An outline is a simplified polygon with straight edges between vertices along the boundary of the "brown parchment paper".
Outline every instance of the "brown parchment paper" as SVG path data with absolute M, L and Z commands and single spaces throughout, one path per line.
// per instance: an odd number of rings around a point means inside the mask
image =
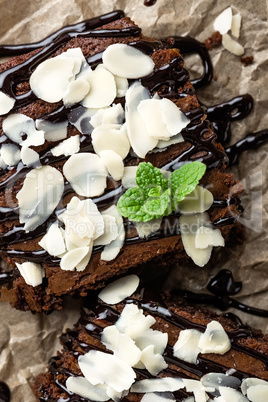
M 201 101 L 208 105 L 212 105 L 226 101 L 239 94 L 249 93 L 255 98 L 255 108 L 249 117 L 232 125 L 232 143 L 243 137 L 247 133 L 268 127 L 268 70 L 267 5 L 266 0 L 256 0 L 248 2 L 241 0 L 232 2 L 225 0 L 158 0 L 153 7 L 145 7 L 142 0 L 18 0 L 0 0 L 0 43 L 24 43 L 39 40 L 63 26 L 116 9 L 121 9 L 139 25 L 143 28 L 145 34 L 161 37 L 171 35 L 190 35 L 202 41 L 213 33 L 213 21 L 220 12 L 231 5 L 234 13 L 240 12 L 242 16 L 242 29 L 239 41 L 245 48 L 246 56 L 254 55 L 254 63 L 247 67 L 242 66 L 238 58 L 220 47 L 211 52 L 216 79 L 208 87 L 197 91 Z M 231 168 L 243 182 L 246 190 L 242 198 L 245 209 L 244 223 L 247 228 L 247 239 L 245 243 L 230 250 L 226 248 L 220 251 L 209 266 L 203 269 L 193 266 L 189 269 L 175 267 L 171 283 L 198 291 L 203 291 L 209 279 L 222 268 L 231 269 L 236 280 L 243 280 L 243 289 L 237 297 L 242 302 L 262 308 L 267 308 L 268 300 L 268 168 L 268 144 L 256 151 L 243 153 L 238 166 Z M 31 386 L 35 376 L 45 369 L 48 359 L 59 349 L 58 337 L 64 328 L 70 327 L 77 319 L 79 310 L 78 304 L 71 301 L 64 310 L 47 316 L 16 311 L 6 304 L 0 304 L 0 380 L 6 381 L 12 391 L 12 402 L 31 402 L 35 401 Z M 267 319 L 235 312 L 246 322 L 267 332 L 268 328 Z M 196 57 L 187 58 L 186 64 L 194 76 L 200 71 L 200 63 Z

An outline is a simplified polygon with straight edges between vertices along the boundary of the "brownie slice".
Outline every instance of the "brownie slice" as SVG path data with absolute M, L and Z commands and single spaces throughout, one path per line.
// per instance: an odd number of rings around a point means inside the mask
M 39 243 L 51 223 L 51 217 L 36 229 L 27 233 L 19 222 L 17 193 L 22 189 L 26 174 L 31 170 L 20 163 L 15 167 L 2 170 L 0 180 L 0 203 L 2 219 L 0 225 L 1 239 L 0 237 L 1 257 L 7 261 L 12 271 L 10 282 L 1 288 L 1 300 L 7 302 L 17 309 L 44 312 L 62 308 L 64 295 L 75 293 L 85 297 L 87 291 L 103 287 L 111 279 L 122 275 L 129 271 L 139 272 L 145 268 L 147 263 L 154 264 L 161 262 L 161 266 L 173 263 L 186 263 L 190 260 L 183 246 L 179 229 L 174 222 L 180 215 L 166 217 L 164 221 L 172 229 L 167 233 L 160 230 L 144 239 L 138 238 L 135 226 L 125 220 L 126 238 L 124 245 L 115 259 L 106 261 L 100 259 L 100 248 L 94 247 L 92 256 L 85 270 L 81 271 L 65 271 L 60 268 L 58 259 L 52 257 L 41 248 Z M 84 35 L 77 34 L 72 37 L 61 37 L 58 47 L 46 56 L 56 56 L 72 48 L 81 48 L 84 56 L 93 66 L 101 61 L 100 55 L 110 45 L 117 43 L 132 44 L 148 53 L 155 63 L 154 72 L 148 77 L 142 78 L 141 82 L 153 96 L 156 92 L 160 97 L 169 99 L 176 104 L 191 122 L 182 132 L 184 141 L 167 147 L 159 152 L 149 152 L 144 160 L 130 153 L 124 161 L 125 166 L 138 165 L 141 161 L 151 162 L 154 166 L 171 171 L 183 163 L 201 159 L 207 166 L 207 170 L 201 182 L 202 186 L 208 188 L 213 195 L 214 202 L 208 211 L 209 217 L 215 228 L 219 228 L 226 244 L 233 244 L 234 240 L 242 238 L 242 229 L 237 221 L 242 210 L 238 196 L 243 187 L 230 173 L 226 173 L 227 159 L 223 148 L 217 141 L 216 135 L 196 97 L 182 58 L 179 49 L 174 48 L 172 39 L 161 41 L 144 37 L 137 26 L 128 18 L 122 17 L 102 26 L 95 27 L 96 34 Z M 52 103 L 34 97 L 30 90 L 29 75 L 23 68 L 18 70 L 19 79 L 13 87 L 17 102 L 10 113 L 21 113 L 35 120 L 45 118 L 52 122 L 56 123 L 69 113 L 61 101 Z M 28 261 L 39 264 L 44 270 L 45 277 L 40 285 L 34 286 L 28 285 L 14 263 L 22 264 Z M 62 174 L 66 157 L 51 157 L 50 149 L 59 142 L 46 141 L 43 145 L 31 147 L 40 155 L 41 165 L 48 164 L 56 169 Z M 16 70 L 16 66 L 25 66 L 37 57 L 39 53 L 52 47 L 48 43 L 47 47 L 13 58 L 0 66 L 0 73 L 5 74 Z M 74 125 L 68 123 L 68 138 L 79 134 L 82 149 L 93 152 L 90 137 L 80 133 Z M 120 189 L 120 182 L 109 178 L 105 195 L 115 194 Z M 57 209 L 64 209 L 76 193 L 70 188 L 64 194 Z M 116 197 L 107 203 L 93 199 L 102 210 L 118 201 Z M 3 143 L 9 143 L 1 127 L 0 132 Z M 124 98 L 117 98 L 114 102 L 124 104 Z M 99 30 L 106 33 L 98 36 Z M 6 117 L 1 117 L 1 125 Z M 34 69 L 37 62 L 29 68 Z
M 147 288 L 137 292 L 132 296 L 117 304 L 111 305 L 104 302 L 91 294 L 91 298 L 86 301 L 81 317 L 76 325 L 60 337 L 63 348 L 56 356 L 50 359 L 48 372 L 40 374 L 37 378 L 34 389 L 38 400 L 43 401 L 84 401 L 91 400 L 70 392 L 66 386 L 66 380 L 71 377 L 84 377 L 77 360 L 81 361 L 81 356 L 93 351 L 101 351 L 107 354 L 114 353 L 105 346 L 103 337 L 104 329 L 116 325 L 123 316 L 122 312 L 128 306 L 136 306 L 144 316 L 152 316 L 156 320 L 151 329 L 168 335 L 168 342 L 162 356 L 167 364 L 158 374 L 150 374 L 146 368 L 134 368 L 136 376 L 134 385 L 141 380 L 158 378 L 189 379 L 195 380 L 196 387 L 200 382 L 200 378 L 219 378 L 223 387 L 231 387 L 241 393 L 241 382 L 251 377 L 268 381 L 267 360 L 268 355 L 267 336 L 245 325 L 233 314 L 217 315 L 209 311 L 197 309 L 186 304 L 184 300 L 168 293 L 160 295 Z M 208 325 L 213 322 L 220 323 L 230 341 L 230 347 L 225 353 L 216 350 L 204 353 L 199 353 L 196 362 L 188 362 L 187 357 L 175 357 L 173 348 L 179 337 L 186 330 L 192 330 L 204 333 Z M 173 400 L 180 401 L 194 394 L 184 387 L 173 392 Z M 141 401 L 145 391 L 136 392 L 130 391 L 126 396 L 117 400 L 132 401 Z M 219 389 L 215 392 L 207 392 L 212 400 L 220 394 Z M 163 393 L 162 397 L 170 398 L 170 393 Z M 219 338 L 216 342 L 217 346 L 223 341 Z M 151 342 L 153 343 L 154 336 L 152 335 Z

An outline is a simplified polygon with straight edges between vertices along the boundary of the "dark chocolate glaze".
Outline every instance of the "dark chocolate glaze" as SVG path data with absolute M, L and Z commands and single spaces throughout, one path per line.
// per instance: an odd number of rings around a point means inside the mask
M 156 4 L 157 0 L 144 0 L 144 5 L 148 7 L 152 6 Z
M 0 382 L 0 402 L 10 402 L 10 391 L 8 386 L 5 382 L 1 381 Z
M 119 319 L 119 313 L 115 307 L 106 304 L 101 301 L 96 299 L 91 293 L 84 305 L 86 309 L 74 329 L 61 336 L 61 340 L 64 350 L 68 351 L 76 357 L 93 349 L 100 350 L 98 347 L 80 340 L 78 336 L 81 331 L 85 331 L 93 338 L 100 340 L 103 329 L 103 325 L 99 325 L 97 322 L 107 325 L 113 325 Z M 124 303 L 135 303 L 147 313 L 160 318 L 164 321 L 171 324 L 179 329 L 196 329 L 202 332 L 205 332 L 205 326 L 193 322 L 179 315 L 171 307 L 170 309 L 158 293 L 153 300 L 154 291 L 146 289 L 143 293 L 142 298 L 127 298 Z M 226 373 L 228 368 L 218 363 L 212 361 L 205 356 L 198 355 L 198 364 L 192 364 L 181 360 L 173 356 L 173 348 L 169 344 L 164 352 L 164 356 L 167 363 L 172 366 L 162 371 L 165 375 L 173 377 L 194 378 L 191 376 L 196 376 L 200 378 L 205 374 L 211 372 Z M 227 317 L 235 323 L 236 329 L 227 332 L 231 342 L 232 348 L 241 353 L 245 353 L 267 365 L 267 358 L 262 354 L 257 351 L 247 348 L 240 343 L 240 340 L 252 335 L 251 330 L 247 327 L 242 325 L 241 321 L 237 317 L 232 314 Z M 75 375 L 70 370 L 57 364 L 61 357 L 55 357 L 50 360 L 49 367 L 49 372 L 53 375 L 54 383 L 69 396 L 64 397 L 64 401 L 84 401 L 85 399 L 72 394 L 66 389 L 65 380 L 70 376 Z M 138 380 L 153 377 L 145 370 L 139 369 L 135 369 Z M 179 390 L 174 393 L 177 402 L 188 396 L 185 390 Z M 233 376 L 237 377 L 240 381 L 248 377 L 248 374 L 237 369 Z M 46 391 L 40 388 L 41 401 L 49 401 Z M 128 401 L 127 396 L 121 401 Z M 60 377 L 62 374 L 65 378 Z

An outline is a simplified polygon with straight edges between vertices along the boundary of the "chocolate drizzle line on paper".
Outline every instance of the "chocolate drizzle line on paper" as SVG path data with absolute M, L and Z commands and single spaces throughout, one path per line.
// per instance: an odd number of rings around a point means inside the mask
M 15 109 L 28 104 L 34 100 L 35 96 L 31 91 L 25 94 L 16 96 L 15 91 L 17 84 L 27 79 L 37 65 L 50 56 L 72 37 L 138 37 L 142 31 L 138 28 L 126 28 L 121 30 L 95 29 L 123 17 L 123 11 L 117 10 L 107 14 L 62 28 L 41 41 L 30 44 L 16 45 L 0 45 L 0 56 L 18 55 L 30 51 L 38 51 L 26 61 L 1 73 L 0 74 L 0 89 L 16 99 Z M 227 162 L 223 152 L 214 145 L 218 135 L 218 141 L 225 145 L 230 140 L 231 134 L 230 128 L 233 121 L 244 118 L 250 113 L 253 105 L 252 97 L 248 94 L 238 96 L 227 102 L 210 107 L 205 110 L 201 107 L 185 113 L 192 122 L 181 132 L 185 140 L 190 143 L 190 147 L 178 157 L 170 161 L 162 167 L 169 170 L 174 170 L 180 166 L 182 162 L 196 159 L 194 155 L 203 151 L 204 156 L 196 158 L 211 168 Z M 203 74 L 199 78 L 192 81 L 195 89 L 210 84 L 213 74 L 213 70 L 208 51 L 203 44 L 192 38 L 178 36 L 155 41 L 139 40 L 128 43 L 151 55 L 156 49 L 177 47 L 184 54 L 197 53 L 201 59 L 203 67 Z M 189 80 L 188 72 L 181 65 L 183 59 L 179 56 L 169 63 L 156 70 L 149 76 L 141 79 L 143 85 L 153 93 L 159 89 L 162 96 L 178 99 L 188 94 L 180 94 L 175 90 Z M 241 152 L 247 149 L 256 148 L 268 140 L 268 133 L 266 129 L 259 132 L 250 134 L 235 144 L 226 148 L 226 152 L 229 158 L 229 164 L 236 163 Z M 0 238 L 0 247 L 6 251 L 6 245 L 25 240 L 30 240 L 46 233 L 47 226 L 59 214 L 59 208 L 46 222 L 34 231 L 26 234 L 21 226 L 16 226 Z M 25 258 L 31 261 L 44 261 L 53 263 L 57 261 L 47 254 L 45 250 L 25 251 L 7 250 L 8 256 L 13 257 Z M 8 168 L 4 173 L 9 172 L 9 177 L 0 184 L 0 190 L 10 187 L 30 170 L 20 162 L 16 168 Z M 106 191 L 101 197 L 92 200 L 100 207 L 107 206 L 123 193 L 120 186 L 110 191 Z M 63 106 L 42 118 L 52 121 L 61 121 L 70 115 L 71 110 Z M 0 216 L 2 222 L 18 218 L 18 208 L 1 207 Z M 55 158 L 47 149 L 40 157 L 41 164 L 50 164 L 66 157 Z M 81 152 L 92 151 L 90 133 L 81 137 Z M 213 223 L 215 227 L 234 223 L 237 217 L 229 216 Z M 102 53 L 97 53 L 86 60 L 94 67 L 101 62 Z M 149 237 L 147 241 L 169 235 L 160 230 Z M 206 112 L 213 126 L 215 133 L 215 137 L 211 134 L 209 121 L 200 121 Z M 126 239 L 126 243 L 144 241 L 137 237 Z M 214 206 L 225 207 L 226 201 L 216 200 Z M 175 228 L 170 235 L 179 235 L 179 227 Z M 70 191 L 69 183 L 65 183 L 65 195 Z M 4 134 L 1 138 L 1 143 L 10 141 Z M 4 283 L 5 279 L 2 275 L 0 279 L 0 284 Z M 94 252 L 100 252 L 100 247 L 94 248 Z M 204 137 L 210 132 L 209 140 Z
M 92 297 L 86 301 L 84 307 L 91 312 L 84 312 L 74 330 L 69 331 L 61 336 L 61 342 L 65 350 L 71 353 L 76 359 L 80 355 L 94 349 L 99 350 L 93 343 L 89 344 L 87 342 L 79 340 L 79 333 L 84 331 L 91 337 L 99 341 L 103 330 L 103 325 L 99 325 L 95 322 L 100 322 L 106 326 L 115 324 L 118 319 L 120 314 L 116 308 L 101 301 L 102 300 L 92 300 Z M 206 326 L 195 323 L 181 316 L 168 307 L 160 295 L 151 290 L 144 289 L 142 298 L 138 300 L 135 298 L 130 297 L 125 300 L 123 304 L 132 303 L 136 304 L 146 313 L 158 317 L 164 321 L 163 327 L 165 327 L 165 322 L 171 324 L 181 330 L 188 329 L 194 329 L 204 332 Z M 167 363 L 185 371 L 179 372 L 173 368 L 169 367 L 161 372 L 167 376 L 172 377 L 194 378 L 191 376 L 196 376 L 200 378 L 205 374 L 211 372 L 226 373 L 229 368 L 210 360 L 209 357 L 198 355 L 198 364 L 192 364 L 181 360 L 173 356 L 173 349 L 171 345 L 168 345 L 163 355 Z M 230 314 L 226 317 L 235 322 L 237 329 L 226 331 L 230 339 L 232 345 L 232 349 L 250 356 L 267 366 L 267 358 L 262 354 L 257 351 L 242 345 L 239 341 L 252 335 L 251 330 L 242 324 L 237 316 Z M 70 393 L 66 388 L 65 383 L 66 377 L 75 376 L 72 371 L 57 364 L 61 357 L 54 357 L 50 359 L 49 367 L 49 371 L 53 376 L 55 384 L 69 396 L 63 401 L 84 401 L 84 399 L 75 395 Z M 139 380 L 152 377 L 146 370 L 138 369 L 134 369 Z M 174 392 L 175 399 L 179 401 L 190 396 L 184 390 Z M 247 378 L 250 375 L 240 370 L 236 370 L 233 375 L 240 380 Z M 39 397 L 41 401 L 49 401 L 49 397 L 42 388 L 39 391 Z M 129 401 L 126 397 L 121 401 Z M 84 336 L 80 339 L 86 339 Z

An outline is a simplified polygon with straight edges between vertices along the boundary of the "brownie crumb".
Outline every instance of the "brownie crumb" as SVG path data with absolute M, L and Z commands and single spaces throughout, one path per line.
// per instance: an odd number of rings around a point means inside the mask
M 219 31 L 215 31 L 209 38 L 207 38 L 204 42 L 205 47 L 209 50 L 213 50 L 212 49 L 220 46 L 222 42 L 222 36 Z
M 250 65 L 254 62 L 254 56 L 248 56 L 244 57 L 240 57 L 240 60 L 242 64 L 246 67 Z

